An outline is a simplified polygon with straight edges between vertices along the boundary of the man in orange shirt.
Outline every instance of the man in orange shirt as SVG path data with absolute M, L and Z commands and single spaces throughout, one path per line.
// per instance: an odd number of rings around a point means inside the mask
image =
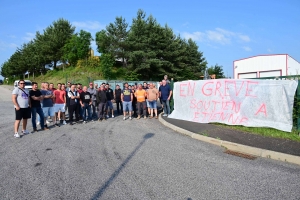
M 138 117 L 137 119 L 140 119 L 141 115 L 141 106 L 143 110 L 143 114 L 145 119 L 147 118 L 146 115 L 146 91 L 143 89 L 142 84 L 139 84 L 138 88 L 135 93 L 136 94 L 134 94 L 137 99 L 137 103 Z

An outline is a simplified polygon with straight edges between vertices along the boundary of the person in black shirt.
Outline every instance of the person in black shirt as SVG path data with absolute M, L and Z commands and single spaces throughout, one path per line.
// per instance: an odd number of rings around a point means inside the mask
M 44 130 L 48 130 L 48 129 L 44 124 L 44 115 L 43 110 L 42 110 L 40 101 L 43 100 L 43 96 L 41 92 L 38 89 L 38 85 L 36 82 L 32 82 L 32 89 L 33 90 L 29 91 L 29 95 L 31 100 L 30 102 L 31 104 L 32 122 L 33 129 L 32 133 L 37 132 L 36 118 L 36 114 L 37 112 L 41 119 L 40 121 L 41 129 Z
M 98 107 L 99 108 L 98 111 L 98 121 L 102 121 L 103 117 L 106 120 L 104 113 L 106 108 L 107 101 L 107 97 L 106 92 L 103 85 L 102 84 L 97 92 L 96 96 Z
M 121 96 L 122 90 L 121 90 L 119 85 L 116 85 L 116 88 L 114 92 L 114 98 L 116 103 L 117 109 L 118 114 L 124 113 L 123 112 L 123 105 L 121 100 Z M 121 110 L 120 112 L 119 106 L 120 104 Z
M 80 94 L 80 103 L 82 111 L 83 123 L 86 123 L 87 120 L 92 121 L 91 104 L 92 106 L 92 98 L 91 94 L 87 91 L 87 87 L 85 86 L 84 85 L 82 92 Z M 86 110 L 88 113 L 88 119 L 86 116 Z
M 106 84 L 105 89 L 107 97 L 107 102 L 106 109 L 107 107 L 106 111 L 107 115 L 106 117 L 109 118 L 109 109 L 111 110 L 112 118 L 114 118 L 113 104 L 112 101 L 114 98 L 113 90 L 109 87 L 109 84 Z

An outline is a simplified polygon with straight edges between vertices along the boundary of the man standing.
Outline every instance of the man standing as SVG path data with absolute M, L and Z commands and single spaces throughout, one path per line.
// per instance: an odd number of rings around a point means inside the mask
M 75 84 L 72 84 L 71 87 L 70 92 L 69 90 L 68 95 L 70 99 L 69 108 L 68 107 L 69 113 L 70 125 L 73 125 L 73 115 L 75 111 L 76 122 L 80 121 L 79 120 L 79 115 L 77 107 L 78 107 L 78 103 L 76 102 L 78 102 L 80 97 L 78 92 L 75 89 Z
M 121 114 L 123 111 L 123 106 L 121 100 L 121 96 L 122 90 L 121 90 L 119 85 L 116 85 L 116 88 L 114 92 L 115 102 L 116 102 L 117 110 L 118 114 Z M 121 111 L 120 112 L 119 106 L 121 107 Z
M 26 130 L 27 123 L 27 119 L 30 118 L 31 118 L 31 111 L 30 106 L 29 108 L 30 102 L 29 93 L 27 89 L 25 89 L 25 82 L 24 80 L 20 80 L 18 83 L 18 87 L 15 88 L 12 93 L 12 101 L 14 105 L 15 109 L 15 117 L 16 115 L 14 126 L 14 137 L 16 138 L 20 138 L 20 136 L 18 132 L 20 123 L 20 122 L 23 118 L 22 129 L 22 134 L 26 135 L 30 133 Z
M 135 94 L 134 94 L 137 99 L 137 103 L 138 117 L 137 119 L 140 119 L 141 117 L 141 110 L 143 110 L 143 114 L 145 119 L 146 119 L 146 103 L 145 99 L 146 95 L 146 91 L 143 88 L 141 84 L 139 84 L 138 88 L 135 92 Z
M 58 119 L 59 123 L 60 123 L 60 117 L 64 118 L 63 119 L 63 124 L 65 125 L 67 124 L 65 118 L 65 114 L 66 96 L 66 91 L 64 90 L 62 90 L 62 86 L 59 82 L 57 85 L 57 90 L 54 91 L 55 101 L 54 109 L 55 115 Z
M 110 88 L 108 82 L 105 87 L 106 91 L 105 89 L 107 97 L 107 103 L 106 107 L 107 105 L 106 109 L 107 108 L 106 112 L 107 114 L 107 118 L 109 118 L 109 109 L 110 109 L 112 117 L 113 119 L 114 117 L 114 113 L 112 100 L 114 99 L 113 90 Z
M 104 114 L 106 107 L 107 102 L 107 98 L 106 91 L 104 89 L 104 85 L 101 85 L 98 91 L 97 90 L 96 100 L 97 98 L 98 108 L 98 121 L 102 121 L 104 117 L 105 121 L 106 120 L 105 116 L 105 112 Z
M 58 126 L 59 128 L 59 124 L 56 123 L 55 113 L 54 110 L 53 103 L 55 96 L 52 91 L 49 87 L 49 85 L 46 81 L 46 83 L 44 83 L 44 90 L 41 90 L 42 95 L 44 96 L 43 101 L 43 106 L 44 118 L 44 122 L 45 124 L 48 117 L 49 116 L 50 116 L 52 120 L 53 126 Z M 46 124 L 45 126 L 47 126 Z
M 67 82 L 67 88 L 65 89 L 66 93 L 66 100 L 65 113 L 67 112 L 69 105 L 70 99 L 68 95 L 68 91 L 69 92 L 71 87 L 71 83 L 69 82 Z
M 90 94 L 92 98 L 92 106 L 91 104 L 92 110 L 92 117 L 95 118 L 97 117 L 96 110 L 97 103 L 96 101 L 96 97 L 97 91 L 95 87 L 94 89 L 92 81 L 89 85 L 89 88 L 87 90 Z M 96 87 L 96 83 L 95 86 Z
M 33 129 L 32 133 L 37 132 L 36 116 L 37 112 L 40 118 L 40 119 L 44 119 L 44 114 L 40 103 L 43 99 L 43 98 L 42 94 L 40 90 L 38 90 L 38 85 L 36 82 L 32 82 L 32 90 L 29 92 L 31 109 L 32 117 L 32 123 Z M 47 130 L 49 129 L 44 126 L 44 120 L 42 120 L 40 121 L 41 129 L 43 130 Z
M 86 123 L 87 121 L 88 119 L 88 121 L 92 121 L 91 107 L 92 103 L 92 99 L 91 94 L 87 91 L 87 87 L 85 86 L 84 85 L 83 90 L 80 94 L 80 101 L 81 107 L 83 114 L 83 123 Z M 86 117 L 86 111 L 88 111 L 88 117 Z
M 154 110 L 156 120 L 158 118 L 157 113 L 157 100 L 159 96 L 159 92 L 155 87 L 154 89 L 154 84 L 152 83 L 150 83 L 149 87 L 150 87 L 147 91 L 147 99 L 149 103 L 149 106 L 151 110 L 150 111 L 150 118 L 154 117 L 153 116 L 153 112 Z
M 130 89 L 128 89 L 128 84 L 126 81 L 125 86 L 125 87 L 123 91 L 122 90 L 121 98 L 123 105 L 123 116 L 124 114 L 123 120 L 126 120 L 126 108 L 128 108 L 129 114 L 129 118 L 131 121 L 132 117 L 131 118 L 132 110 L 132 103 L 133 95 Z
M 50 83 L 49 86 L 49 91 L 50 89 L 53 93 L 56 89 L 55 87 L 54 89 L 54 84 L 52 83 Z
M 168 116 L 170 113 L 170 107 L 169 103 L 172 93 L 172 91 L 169 84 L 167 84 L 166 80 L 162 80 L 162 84 L 159 89 L 160 98 L 161 98 L 163 104 L 164 114 L 163 116 Z

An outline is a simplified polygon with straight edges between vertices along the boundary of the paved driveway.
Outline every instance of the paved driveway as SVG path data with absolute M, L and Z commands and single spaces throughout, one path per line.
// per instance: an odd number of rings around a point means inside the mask
M 0 85 L 0 199 L 68 199 L 72 200 L 95 199 L 231 199 L 300 199 L 300 166 L 262 158 L 251 160 L 224 154 L 222 148 L 186 137 L 167 128 L 154 119 L 129 120 L 123 121 L 121 116 L 105 121 L 71 126 L 67 125 L 47 131 L 28 135 L 18 139 L 13 138 L 13 129 L 14 113 L 9 90 Z

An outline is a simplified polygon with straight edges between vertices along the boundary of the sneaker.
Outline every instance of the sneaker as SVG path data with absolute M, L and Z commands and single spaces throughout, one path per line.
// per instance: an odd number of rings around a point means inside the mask
M 47 124 L 51 124 L 50 123 L 47 119 L 46 122 Z
M 114 118 L 114 115 L 112 115 L 112 118 Z
M 109 118 L 109 115 L 106 115 L 107 118 Z
M 132 117 L 130 115 L 129 119 L 132 120 Z
M 158 116 L 155 116 L 155 119 L 158 119 Z
M 138 115 L 137 119 L 140 119 L 140 115 Z
M 38 131 L 36 128 L 34 129 L 33 130 L 31 133 L 39 132 Z
M 40 121 L 39 121 L 35 124 L 39 125 L 40 123 Z
M 51 130 L 49 128 L 45 126 L 44 129 L 41 130 Z
M 167 114 L 163 114 L 163 117 L 167 117 L 168 115 Z
M 29 134 L 29 131 L 25 130 L 22 130 L 22 134 L 26 135 Z
M 145 117 L 144 115 L 144 119 L 147 119 L 146 115 Z
M 123 117 L 123 120 L 126 120 L 126 117 Z
M 60 127 L 60 125 L 56 123 L 55 126 Z
M 67 124 L 65 120 L 63 121 L 63 125 L 66 125 Z
M 19 133 L 15 133 L 14 136 L 16 138 L 20 138 L 20 137 Z
M 97 120 L 100 122 L 103 120 L 100 118 Z
M 83 124 L 86 124 L 88 122 L 84 121 L 83 120 Z
M 149 119 L 152 119 L 153 117 L 154 116 L 149 116 Z
M 73 125 L 73 122 L 70 122 L 69 125 Z

